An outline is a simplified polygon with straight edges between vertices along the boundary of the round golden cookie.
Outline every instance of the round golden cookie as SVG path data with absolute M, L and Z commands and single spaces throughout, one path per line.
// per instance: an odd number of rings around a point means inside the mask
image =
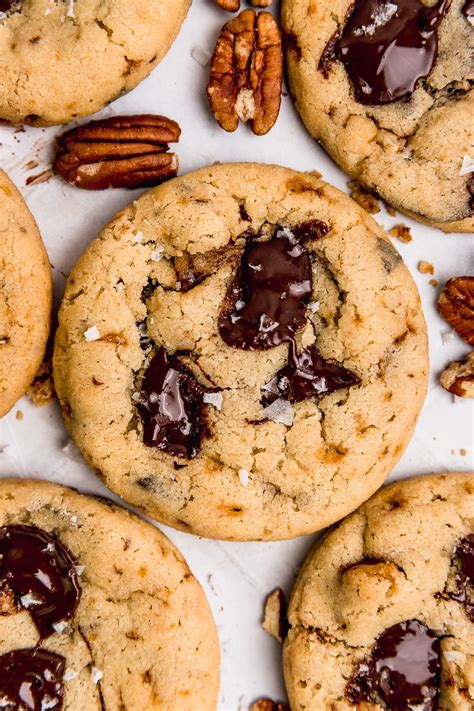
M 383 489 L 326 535 L 304 564 L 292 593 L 288 611 L 289 632 L 284 645 L 285 678 L 292 711 L 305 711 L 394 708 L 402 709 L 470 711 L 474 704 L 474 581 L 473 577 L 474 537 L 474 474 L 450 474 L 424 476 L 395 483 Z
M 160 531 L 144 521 L 107 501 L 81 495 L 67 488 L 39 481 L 3 480 L 0 484 L 0 538 L 2 587 L 0 625 L 0 698 L 9 700 L 15 709 L 60 709 L 75 711 L 113 709 L 179 711 L 216 708 L 219 680 L 219 651 L 215 625 L 204 593 L 179 552 Z M 42 682 L 32 686 L 36 705 L 28 702 L 28 674 L 35 670 Z M 22 699 L 26 705 L 14 705 Z
M 438 1 L 423 4 L 420 0 L 401 0 L 396 3 L 386 3 L 382 0 L 345 0 L 335 5 L 324 0 L 283 0 L 282 21 L 286 38 L 288 75 L 296 106 L 308 130 L 323 146 L 342 169 L 399 211 L 448 232 L 474 232 L 474 183 L 471 175 L 474 152 L 474 94 L 472 90 L 473 71 L 474 33 L 469 15 L 469 0 Z
M 149 74 L 165 55 L 175 38 L 190 6 L 192 0 L 116 0 L 109 2 L 94 0 L 0 0 L 0 118 L 14 124 L 50 125 L 66 123 L 72 119 L 92 114 L 116 98 L 132 89 Z
M 94 241 L 71 272 L 60 311 L 54 358 L 55 381 L 67 428 L 91 466 L 111 489 L 161 522 L 204 536 L 239 540 L 288 538 L 316 531 L 336 521 L 367 499 L 381 484 L 409 442 L 424 398 L 428 368 L 426 332 L 417 289 L 406 267 L 380 227 L 350 198 L 313 176 L 276 166 L 252 164 L 224 164 L 198 170 L 150 191 L 116 216 Z M 274 268 L 300 271 L 293 282 L 271 293 L 253 291 L 253 285 L 237 301 L 233 291 L 238 274 L 264 274 Z M 254 330 L 259 346 L 249 349 L 231 340 L 246 318 Z M 262 295 L 266 305 L 252 321 L 251 304 Z M 286 377 L 296 358 L 300 360 L 300 380 Z M 264 264 L 247 264 L 254 249 L 262 253 Z M 274 347 L 262 347 L 267 337 L 277 339 Z
M 50 265 L 36 223 L 17 189 L 2 170 L 0 170 L 0 200 L 2 208 L 0 212 L 0 417 L 6 414 L 14 404 L 25 392 L 34 378 L 43 358 L 49 332 L 52 297 L 52 286 Z

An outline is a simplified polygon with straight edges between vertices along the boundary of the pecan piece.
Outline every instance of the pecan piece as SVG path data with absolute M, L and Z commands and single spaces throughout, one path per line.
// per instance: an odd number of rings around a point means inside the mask
M 58 140 L 54 169 L 59 174 L 68 182 L 80 188 L 91 190 L 100 190 L 108 188 L 135 188 L 156 185 L 177 175 L 178 161 L 176 154 L 167 152 L 169 143 L 179 141 L 180 129 L 177 123 L 165 117 L 154 115 L 138 115 L 136 116 L 116 116 L 105 120 L 93 121 L 66 132 Z
M 237 12 L 240 8 L 240 0 L 215 0 L 216 4 L 221 8 L 230 12 Z
M 440 377 L 440 382 L 443 387 L 451 393 L 460 397 L 465 397 L 474 398 L 474 351 L 471 351 L 467 356 L 466 360 L 462 361 L 454 361 L 444 370 Z
M 279 702 L 275 702 L 270 699 L 266 698 L 262 698 L 252 704 L 249 711 L 290 711 L 288 705 L 284 703 Z
M 262 624 L 263 629 L 271 636 L 281 643 L 286 636 L 288 626 L 286 613 L 287 611 L 286 600 L 283 592 L 280 588 L 276 588 L 267 596 L 264 609 L 264 616 Z
M 438 309 L 441 315 L 458 333 L 469 345 L 474 345 L 474 276 L 462 276 L 449 279 L 439 297 L 438 302 Z
M 239 118 L 244 122 L 250 121 L 252 130 L 257 135 L 264 135 L 272 128 L 278 116 L 281 99 L 283 64 L 280 30 L 272 15 L 267 12 L 256 13 L 252 10 L 245 10 L 225 24 L 217 42 L 211 62 L 210 80 L 207 89 L 208 96 L 212 111 L 220 126 L 230 132 L 237 130 Z

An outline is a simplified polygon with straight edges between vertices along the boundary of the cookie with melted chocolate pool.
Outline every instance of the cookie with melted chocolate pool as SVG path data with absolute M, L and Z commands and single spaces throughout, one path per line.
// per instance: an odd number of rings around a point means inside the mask
M 56 485 L 38 481 L 2 480 L 0 484 L 0 707 L 6 711 L 100 711 L 125 708 L 131 711 L 215 710 L 219 681 L 219 651 L 214 623 L 203 592 L 178 551 L 157 529 L 116 506 Z
M 54 359 L 55 379 L 66 425 L 86 458 L 110 488 L 160 521 L 198 535 L 231 539 L 280 539 L 313 532 L 339 519 L 378 488 L 409 441 L 425 393 L 427 369 L 426 334 L 417 291 L 401 259 L 374 221 L 351 199 L 314 177 L 276 166 L 234 164 L 213 166 L 184 176 L 147 193 L 117 216 L 103 231 L 79 261 L 71 275 L 60 312 Z
M 474 473 L 425 476 L 398 482 L 383 489 L 331 531 L 305 562 L 294 588 L 288 611 L 289 632 L 284 647 L 285 678 L 292 711 L 319 711 L 323 709 L 391 709 L 395 711 L 470 711 L 474 704 L 474 632 L 473 628 L 474 590 Z
M 345 0 L 336 7 L 327 0 L 283 0 L 282 17 L 286 36 L 288 74 L 296 106 L 308 130 L 325 148 L 346 173 L 401 212 L 446 231 L 474 231 L 474 191 L 471 166 L 474 155 L 474 91 L 474 37 L 472 0 L 393 0 Z

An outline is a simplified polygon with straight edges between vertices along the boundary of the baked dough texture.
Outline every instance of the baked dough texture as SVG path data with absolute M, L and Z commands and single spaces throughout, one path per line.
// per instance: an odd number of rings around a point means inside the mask
M 11 10 L 0 15 L 0 118 L 14 124 L 48 125 L 65 123 L 73 119 L 92 114 L 142 81 L 163 58 L 176 36 L 191 4 L 191 0 L 23 0 L 13 5 Z
M 472 88 L 474 77 L 474 31 L 462 9 L 466 0 L 453 0 L 438 28 L 438 55 L 431 73 L 424 79 L 419 79 L 411 96 L 383 105 L 364 105 L 356 101 L 352 85 L 343 63 L 333 56 L 334 43 L 340 36 L 353 5 L 352 0 L 341 0 L 335 3 L 324 0 L 283 0 L 282 19 L 286 39 L 288 76 L 296 107 L 307 129 L 324 147 L 341 168 L 398 210 L 418 220 L 447 231 L 470 232 L 474 231 L 472 174 L 463 171 L 463 163 L 474 158 L 474 95 Z
M 38 527 L 53 535 L 66 547 L 78 566 L 81 595 L 78 606 L 66 629 L 52 634 L 41 642 L 41 647 L 66 658 L 66 672 L 64 682 L 64 711 L 126 710 L 192 711 L 216 708 L 219 680 L 219 652 L 216 629 L 204 592 L 177 549 L 157 528 L 107 501 L 81 495 L 72 490 L 50 483 L 12 479 L 0 481 L 0 526 L 23 525 Z M 22 609 L 14 614 L 0 616 L 0 654 L 23 648 L 32 648 L 39 640 L 39 635 L 28 610 Z
M 382 483 L 409 441 L 425 396 L 428 367 L 426 329 L 415 284 L 400 257 L 379 226 L 350 198 L 313 176 L 276 166 L 252 164 L 222 164 L 198 170 L 149 191 L 115 217 L 91 244 L 70 275 L 60 311 L 54 358 L 55 382 L 67 428 L 90 465 L 113 491 L 163 523 L 204 536 L 239 540 L 288 538 L 316 531 L 336 521 L 367 499 Z M 295 404 L 293 424 L 289 425 L 262 417 L 262 389 L 288 361 L 286 343 L 265 351 L 247 351 L 225 345 L 216 322 L 244 246 L 254 233 L 271 234 L 276 226 L 292 228 L 309 220 L 325 221 L 329 233 L 307 243 L 311 261 L 314 309 L 308 309 L 306 323 L 296 335 L 300 347 L 315 344 L 325 359 L 345 366 L 362 379 L 360 384 Z M 194 459 L 179 458 L 143 444 L 143 428 L 136 406 L 140 377 L 149 359 L 139 345 L 144 338 L 173 354 L 180 352 L 200 383 L 212 383 L 222 394 L 221 408 L 206 406 L 210 435 L 202 440 L 202 449 Z M 182 261 L 195 264 L 208 276 L 187 291 L 181 289 Z
M 355 706 L 345 695 L 346 686 L 359 664 L 365 662 L 377 638 L 390 627 L 414 618 L 433 631 L 440 639 L 441 660 L 440 691 L 436 708 L 445 711 L 469 711 L 474 706 L 474 643 L 473 624 L 466 613 L 464 605 L 444 594 L 455 578 L 454 554 L 459 542 L 474 532 L 474 475 L 468 472 L 424 476 L 396 483 L 383 489 L 326 535 L 304 564 L 293 591 L 288 609 L 289 631 L 284 647 L 285 678 L 292 711 L 307 711 L 363 709 L 381 709 L 385 706 L 365 701 Z
M 43 358 L 49 332 L 52 297 L 51 268 L 36 223 L 18 191 L 4 172 L 0 170 L 0 389 L 0 417 L 5 415 L 31 384 Z

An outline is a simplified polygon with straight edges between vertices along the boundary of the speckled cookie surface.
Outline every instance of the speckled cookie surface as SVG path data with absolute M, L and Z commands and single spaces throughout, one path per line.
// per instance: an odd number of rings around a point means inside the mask
M 51 269 L 36 224 L 21 196 L 4 172 L 0 170 L 0 200 L 1 204 L 0 219 L 0 416 L 6 414 L 31 383 L 43 358 L 49 331 L 52 294 Z
M 2 76 L 0 87 L 0 118 L 14 124 L 29 123 L 36 125 L 60 124 L 96 112 L 109 102 L 135 87 L 163 58 L 176 36 L 190 6 L 191 0 L 55 0 L 5 0 L 0 5 L 0 72 Z
M 384 488 L 325 537 L 305 563 L 293 591 L 288 612 L 290 627 L 284 650 L 285 677 L 292 711 L 401 708 L 434 709 L 468 711 L 474 705 L 474 648 L 472 592 L 472 556 L 474 549 L 474 474 L 445 474 L 416 478 Z M 370 699 L 359 700 L 348 698 L 348 683 L 353 685 L 358 673 L 367 673 L 376 640 L 381 640 L 389 629 L 414 619 L 432 633 L 440 664 L 436 672 L 435 693 L 428 703 L 386 705 L 376 690 Z M 470 540 L 471 582 L 462 577 L 466 561 L 460 558 L 460 546 Z M 424 656 L 411 657 L 407 646 L 408 667 L 418 672 L 417 664 Z M 397 668 L 397 662 L 394 655 L 386 667 Z M 396 692 L 403 689 L 403 681 L 399 680 Z M 384 690 L 391 689 L 388 681 Z
M 120 213 L 99 235 L 71 272 L 60 312 L 54 359 L 55 381 L 67 427 L 87 460 L 110 488 L 160 521 L 204 536 L 233 539 L 281 539 L 315 531 L 343 517 L 378 488 L 403 451 L 411 435 L 425 394 L 428 363 L 425 326 L 417 290 L 404 264 L 380 228 L 354 201 L 315 177 L 279 167 L 250 164 L 222 164 L 193 172 L 147 193 Z M 304 243 L 310 262 L 313 290 L 295 339 L 299 348 L 315 346 L 326 361 L 348 368 L 361 382 L 295 403 L 284 421 L 266 416 L 261 407 L 265 387 L 289 361 L 286 343 L 267 350 L 244 350 L 224 343 L 218 324 L 227 293 L 247 246 L 271 239 L 276 226 L 293 229 L 320 221 L 326 228 Z M 207 430 L 194 457 L 186 459 L 144 444 L 144 426 L 139 407 L 143 377 L 156 350 L 179 355 L 201 386 L 212 386 L 220 397 L 204 406 Z M 200 279 L 192 285 L 193 272 L 200 272 Z
M 215 708 L 219 683 L 219 652 L 215 627 L 204 593 L 179 552 L 156 528 L 123 510 L 104 501 L 84 496 L 63 487 L 43 482 L 8 480 L 0 482 L 0 534 L 5 572 L 11 562 L 8 536 L 26 525 L 29 535 L 39 529 L 55 539 L 43 551 L 43 555 L 53 555 L 62 545 L 75 564 L 75 580 L 80 592 L 78 602 L 71 615 L 48 629 L 41 640 L 35 621 L 33 599 L 23 595 L 0 616 L 0 668 L 5 662 L 5 655 L 15 650 L 30 649 L 39 643 L 41 650 L 63 657 L 62 698 L 64 711 L 91 711 L 98 709 L 141 711 L 147 709 L 178 711 Z M 0 675 L 0 689 L 4 691 L 11 678 Z M 50 697 L 36 708 L 56 708 Z M 8 602 L 8 594 L 2 593 L 4 609 Z M 14 578 L 9 584 L 22 588 Z
M 434 65 L 426 77 L 419 78 L 412 92 L 391 102 L 380 105 L 360 103 L 356 98 L 355 87 L 338 52 L 338 42 L 344 32 L 354 4 L 349 0 L 333 3 L 322 0 L 284 0 L 282 11 L 283 26 L 287 37 L 287 63 L 292 93 L 298 110 L 308 130 L 326 149 L 344 171 L 378 194 L 395 208 L 419 220 L 449 231 L 474 231 L 472 174 L 466 168 L 474 156 L 474 132 L 472 118 L 474 107 L 473 80 L 474 30 L 468 19 L 466 0 L 454 0 L 450 4 L 436 3 L 442 15 L 434 36 L 437 47 Z M 412 63 L 407 54 L 393 52 L 392 67 L 381 67 L 379 76 L 398 77 Z M 365 33 L 369 41 L 377 28 L 383 30 L 382 1 L 368 24 L 357 27 L 358 39 Z M 392 17 L 398 4 L 387 4 L 385 20 Z M 357 8 L 363 7 L 370 0 L 361 0 Z M 411 50 L 416 63 L 416 48 Z M 417 3 L 400 3 L 415 7 Z

